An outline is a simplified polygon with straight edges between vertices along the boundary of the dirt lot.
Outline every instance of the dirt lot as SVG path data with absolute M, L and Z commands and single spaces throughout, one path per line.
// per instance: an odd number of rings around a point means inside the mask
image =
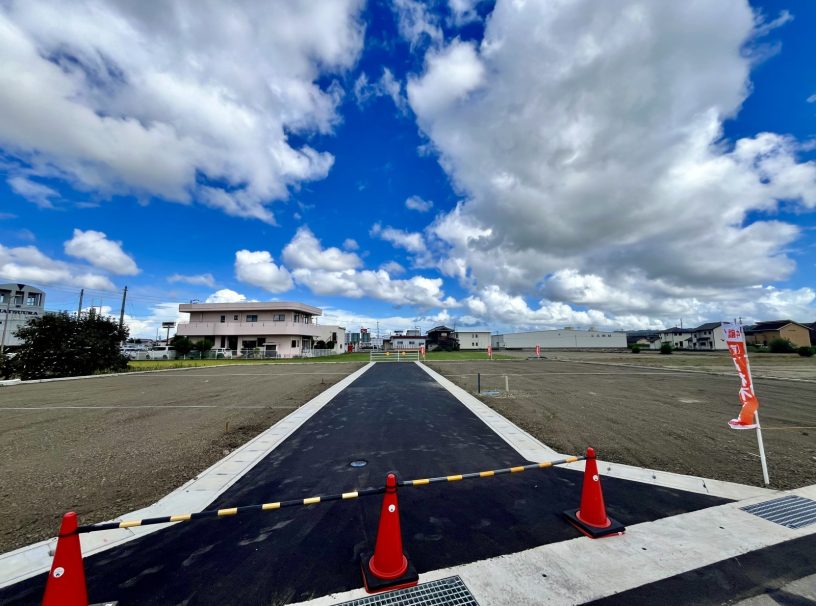
M 0 387 L 0 498 L 3 514 L 0 518 L 0 553 L 54 536 L 63 512 L 75 509 L 85 524 L 102 521 L 151 504 L 327 388 L 364 364 L 275 365 L 207 368 L 37 384 Z
M 726 423 L 738 413 L 737 391 L 740 383 L 735 374 L 730 376 L 544 360 L 486 362 L 428 363 L 431 367 L 473 394 L 476 390 L 476 373 L 481 373 L 482 390 L 497 390 L 494 396 L 481 396 L 481 400 L 551 447 L 563 453 L 581 453 L 589 444 L 597 449 L 601 458 L 616 462 L 761 486 L 762 479 L 755 431 L 732 431 Z M 791 488 L 816 483 L 816 383 L 799 381 L 755 379 L 772 488 Z M 506 375 L 510 392 L 504 393 Z
M 669 355 L 661 355 L 658 351 L 642 350 L 638 355 L 627 351 L 610 352 L 605 351 L 552 350 L 543 350 L 542 355 L 548 359 L 606 364 L 621 364 L 633 366 L 719 373 L 723 372 L 730 374 L 734 372 L 734 365 L 727 351 L 707 352 L 691 352 L 679 351 Z M 808 358 L 793 354 L 749 353 L 753 377 L 790 378 L 816 381 L 816 356 Z M 505 355 L 526 359 L 534 354 L 530 351 L 501 351 Z

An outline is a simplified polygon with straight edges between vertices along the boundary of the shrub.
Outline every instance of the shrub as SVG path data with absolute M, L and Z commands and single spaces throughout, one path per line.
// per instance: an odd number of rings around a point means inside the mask
M 128 359 L 119 351 L 120 344 L 126 341 L 128 334 L 127 326 L 120 328 L 115 320 L 92 312 L 78 318 L 63 312 L 50 314 L 35 318 L 15 331 L 15 336 L 22 341 L 16 356 L 9 361 L 11 369 L 4 370 L 4 374 L 13 374 L 24 380 L 57 377 L 91 375 L 100 373 L 121 371 L 127 369 Z
M 771 353 L 792 353 L 796 352 L 796 348 L 790 340 L 782 338 L 778 338 L 771 340 L 768 346 Z
M 673 353 L 673 349 L 672 344 L 668 342 L 663 342 L 660 348 L 660 354 L 668 355 Z
M 630 346 L 631 352 L 635 354 L 640 353 L 640 345 L 638 344 L 633 344 Z
M 812 347 L 807 347 L 803 346 L 798 348 L 797 352 L 800 356 L 807 357 L 812 357 L 816 352 L 816 348 Z

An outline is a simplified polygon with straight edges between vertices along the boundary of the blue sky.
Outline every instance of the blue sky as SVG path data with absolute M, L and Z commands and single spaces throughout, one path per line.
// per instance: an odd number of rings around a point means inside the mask
M 198 2 L 155 3 L 79 2 L 3 3 L 0 17 L 0 280 L 29 282 L 46 290 L 49 309 L 74 309 L 83 286 L 87 303 L 118 310 L 119 291 L 128 285 L 127 317 L 134 335 L 151 336 L 162 320 L 176 320 L 179 301 L 300 300 L 326 309 L 326 321 L 354 328 L 379 321 L 384 330 L 443 323 L 499 330 L 564 327 L 647 328 L 731 318 L 816 320 L 816 164 L 815 8 L 811 3 L 745 2 L 600 5 L 594 2 L 507 2 L 390 0 L 262 3 L 248 0 L 202 11 Z

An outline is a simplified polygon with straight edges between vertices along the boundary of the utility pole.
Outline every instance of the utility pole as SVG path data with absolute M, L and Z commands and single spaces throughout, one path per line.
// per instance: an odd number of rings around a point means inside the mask
M 126 297 L 128 288 L 125 285 L 123 292 L 121 307 L 120 311 L 119 326 L 120 330 L 123 326 Z
M 77 319 L 79 319 L 81 315 L 84 293 L 84 288 L 80 290 L 79 301 L 77 313 Z
M 10 306 L 12 297 L 14 293 L 13 291 L 10 291 L 7 303 L 6 314 L 3 324 L 2 339 L 0 342 L 0 357 L 4 354 L 7 331 L 10 315 Z

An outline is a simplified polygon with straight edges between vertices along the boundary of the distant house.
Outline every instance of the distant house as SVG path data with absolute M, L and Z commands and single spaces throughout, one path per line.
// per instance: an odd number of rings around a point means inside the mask
M 427 331 L 427 347 L 429 351 L 433 351 L 435 349 L 456 349 L 458 344 L 453 330 L 443 325 L 432 328 Z
M 659 332 L 658 336 L 661 343 L 670 343 L 674 349 L 694 349 L 693 342 L 694 344 L 693 330 L 679 327 L 672 327 Z
M 421 335 L 416 331 L 407 331 L 410 333 L 416 332 L 417 334 L 408 334 L 404 335 L 400 334 L 394 334 L 389 338 L 383 340 L 383 349 L 387 351 L 392 350 L 414 350 L 424 346 L 426 346 L 427 337 Z
M 483 330 L 469 330 L 465 331 L 458 331 L 453 334 L 458 341 L 460 350 L 486 350 L 491 344 L 491 332 Z
M 725 339 L 725 334 L 722 326 L 722 322 L 714 322 L 704 324 L 692 330 L 692 347 L 696 350 L 727 350 L 728 348 Z
M 767 346 L 773 340 L 778 338 L 787 339 L 796 347 L 809 346 L 812 344 L 810 326 L 798 323 L 791 320 L 777 320 L 773 321 L 762 321 L 745 328 L 746 342 L 750 344 L 763 345 Z

